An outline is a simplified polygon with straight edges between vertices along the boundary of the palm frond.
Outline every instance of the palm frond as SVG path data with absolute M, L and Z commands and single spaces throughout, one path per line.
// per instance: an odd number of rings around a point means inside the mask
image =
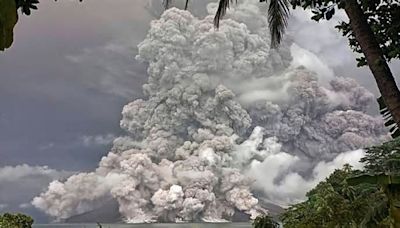
M 273 48 L 277 48 L 281 42 L 287 26 L 287 23 L 289 15 L 289 1 L 287 0 L 270 0 L 270 3 L 268 11 L 268 15 L 269 27 L 271 35 L 271 47 Z M 264 1 L 266 0 L 261 0 Z
M 388 216 L 388 204 L 387 200 L 383 200 L 381 201 L 374 204 L 376 205 L 372 205 L 369 209 L 365 214 L 365 216 L 361 222 L 360 227 L 376 227 L 384 221 Z
M 289 14 L 289 0 L 270 0 L 269 3 L 268 13 L 268 17 L 269 27 L 271 35 L 271 44 L 272 48 L 277 48 L 281 42 L 283 35 L 285 32 L 287 25 Z M 220 20 L 225 16 L 226 12 L 233 0 L 220 0 L 219 3 L 218 9 L 215 16 L 214 21 L 215 28 L 219 28 Z M 267 2 L 267 0 L 260 0 L 260 2 Z M 234 1 L 237 3 L 237 0 Z
M 216 28 L 219 28 L 220 21 L 225 15 L 227 10 L 230 6 L 230 3 L 233 3 L 234 0 L 220 0 L 219 3 L 218 9 L 214 18 L 214 24 Z M 235 0 L 236 2 L 237 4 L 237 0 Z
M 377 100 L 379 105 L 380 112 L 385 122 L 385 126 L 389 128 L 392 138 L 396 138 L 400 136 L 400 130 L 393 118 L 388 108 L 384 101 L 383 97 L 379 97 Z
M 189 9 L 188 8 L 189 0 L 186 0 L 185 6 L 185 10 Z

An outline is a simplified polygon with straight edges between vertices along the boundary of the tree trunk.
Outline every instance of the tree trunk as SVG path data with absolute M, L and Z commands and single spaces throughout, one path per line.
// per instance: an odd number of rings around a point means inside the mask
M 361 49 L 365 56 L 369 67 L 375 79 L 383 99 L 394 120 L 400 128 L 400 93 L 390 69 L 377 40 L 372 30 L 367 21 L 367 18 L 357 0 L 344 0 L 345 5 L 344 8 L 346 13 L 350 20 L 350 25 L 354 35 L 361 48 Z

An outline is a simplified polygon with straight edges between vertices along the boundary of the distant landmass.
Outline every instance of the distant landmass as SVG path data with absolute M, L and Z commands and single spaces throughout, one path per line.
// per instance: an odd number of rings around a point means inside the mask
M 121 214 L 119 212 L 119 206 L 117 201 L 113 200 L 109 200 L 103 206 L 91 211 L 76 215 L 69 218 L 64 221 L 66 223 L 94 223 L 98 222 L 103 223 L 122 223 L 123 221 Z
M 118 202 L 114 200 L 109 200 L 106 204 L 94 210 L 77 215 L 73 216 L 69 218 L 64 221 L 66 223 L 94 223 L 98 222 L 103 223 L 123 223 L 123 216 L 119 213 L 119 209 Z M 263 200 L 258 201 L 262 207 L 268 210 L 271 216 L 276 217 L 281 214 L 284 210 L 283 208 L 277 205 L 267 202 Z M 246 222 L 250 220 L 250 216 L 249 215 L 237 210 L 232 218 L 232 222 Z

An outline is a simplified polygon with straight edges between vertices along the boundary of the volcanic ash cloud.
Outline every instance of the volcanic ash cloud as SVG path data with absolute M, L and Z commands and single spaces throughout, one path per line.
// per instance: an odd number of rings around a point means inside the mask
M 235 212 L 241 211 L 253 217 L 265 212 L 252 192 L 252 186 L 263 193 L 265 198 L 276 197 L 277 193 L 270 189 L 275 185 L 280 188 L 292 185 L 277 184 L 276 180 L 283 180 L 292 184 L 298 183 L 308 187 L 314 180 L 309 183 L 298 174 L 298 163 L 316 166 L 314 173 L 324 169 L 325 165 L 333 166 L 349 154 L 341 154 L 382 140 L 386 136 L 381 120 L 362 113 L 373 99 L 372 94 L 350 79 L 333 78 L 323 87 L 319 82 L 323 76 L 311 72 L 304 68 L 295 68 L 292 63 L 291 43 L 286 39 L 279 51 L 271 49 L 265 10 L 255 1 L 245 1 L 229 11 L 219 30 L 214 29 L 213 20 L 216 4 L 209 4 L 210 15 L 202 19 L 195 18 L 189 12 L 174 8 L 166 11 L 159 20 L 153 21 L 146 39 L 140 44 L 137 59 L 148 63 L 148 81 L 143 87 L 146 98 L 133 101 L 123 108 L 120 125 L 126 132 L 126 136 L 115 139 L 113 148 L 94 172 L 75 174 L 64 182 L 55 181 L 49 185 L 48 190 L 33 200 L 33 204 L 55 218 L 61 219 L 95 209 L 111 199 L 119 202 L 119 210 L 127 222 L 174 221 L 215 221 L 230 220 Z M 299 195 L 283 190 L 278 202 L 290 203 L 297 199 Z M 268 165 L 276 158 L 285 158 L 272 171 Z M 298 175 L 297 182 L 290 182 L 286 175 Z M 261 173 L 272 178 L 256 178 Z

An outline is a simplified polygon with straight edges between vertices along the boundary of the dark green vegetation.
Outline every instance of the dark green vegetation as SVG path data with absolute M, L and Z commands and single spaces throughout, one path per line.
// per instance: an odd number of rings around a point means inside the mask
M 348 183 L 352 185 L 357 185 L 365 183 L 368 183 L 377 185 L 385 195 L 388 202 L 387 206 L 389 207 L 389 223 L 393 227 L 400 227 L 400 155 L 400 140 L 398 137 L 396 140 L 386 143 L 381 146 L 372 147 L 368 149 L 366 157 L 361 160 L 365 165 L 365 170 L 364 174 L 348 179 Z
M 378 185 L 364 183 L 354 186 L 349 185 L 346 180 L 359 172 L 346 165 L 343 169 L 337 170 L 324 181 L 319 183 L 314 189 L 307 193 L 307 201 L 292 206 L 283 214 L 282 219 L 285 228 L 306 228 L 335 227 L 376 227 L 386 219 L 387 215 L 387 206 L 385 195 L 379 189 Z
M 266 215 L 264 216 L 260 216 L 255 219 L 252 224 L 253 227 L 256 228 L 280 228 L 279 223 L 275 222 L 272 217 Z
M 324 181 L 319 183 L 315 188 L 308 192 L 306 201 L 292 206 L 283 214 L 282 219 L 285 228 L 291 228 L 344 227 L 400 227 L 400 175 L 400 138 L 397 138 L 392 141 L 366 149 L 366 156 L 360 160 L 365 166 L 364 171 L 354 170 L 347 164 L 343 169 L 337 170 Z
M 16 214 L 12 214 L 6 213 L 2 215 L 0 215 L 0 227 L 3 228 L 31 228 L 33 223 L 34 222 L 32 218 L 26 215 L 18 213 Z

